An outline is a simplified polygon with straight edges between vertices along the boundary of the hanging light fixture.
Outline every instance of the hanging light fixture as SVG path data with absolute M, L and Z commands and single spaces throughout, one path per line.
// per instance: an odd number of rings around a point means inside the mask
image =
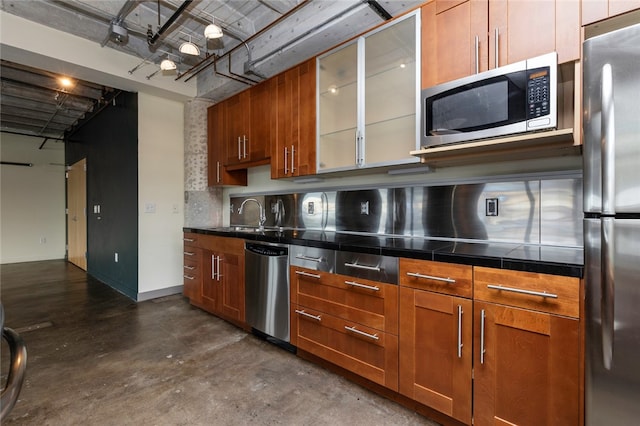
M 160 64 L 160 69 L 163 71 L 169 71 L 176 70 L 177 67 L 175 63 L 169 57 L 167 54 L 167 58 L 163 60 Z
M 212 24 L 210 24 L 205 28 L 204 32 L 204 36 L 208 39 L 213 39 L 220 38 L 223 36 L 223 32 L 221 27 L 215 24 L 214 19 L 216 18 L 212 18 Z
M 187 42 L 182 43 L 179 48 L 179 51 L 182 53 L 195 56 L 199 56 L 200 55 L 200 51 L 198 47 L 191 41 L 191 36 L 189 36 L 189 41 Z

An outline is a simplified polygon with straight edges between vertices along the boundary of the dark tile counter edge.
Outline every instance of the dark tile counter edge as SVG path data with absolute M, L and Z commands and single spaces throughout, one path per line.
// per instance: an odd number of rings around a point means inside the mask
M 239 231 L 184 227 L 183 232 L 238 238 L 246 240 L 314 247 L 324 249 L 339 250 L 417 259 L 495 268 L 536 273 L 541 273 L 564 276 L 582 278 L 584 271 L 583 264 L 560 263 L 538 260 L 515 259 L 506 257 L 479 255 L 472 255 L 449 252 L 445 249 L 431 250 L 425 250 L 379 246 L 379 247 L 353 242 L 342 242 L 325 241 L 293 237 L 284 235 L 275 231 L 268 231 L 264 233 L 250 233 Z

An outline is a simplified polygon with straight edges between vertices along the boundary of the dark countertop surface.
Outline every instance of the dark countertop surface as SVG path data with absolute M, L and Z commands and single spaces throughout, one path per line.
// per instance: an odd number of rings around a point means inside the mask
M 401 236 L 367 235 L 351 233 L 285 229 L 281 230 L 268 228 L 263 231 L 257 231 L 251 228 L 241 228 L 233 227 L 203 228 L 184 227 L 182 231 L 201 234 L 240 238 L 248 240 L 294 245 L 308 246 L 329 249 L 445 262 L 557 275 L 575 277 L 583 277 L 583 248 L 489 242 L 462 242 Z

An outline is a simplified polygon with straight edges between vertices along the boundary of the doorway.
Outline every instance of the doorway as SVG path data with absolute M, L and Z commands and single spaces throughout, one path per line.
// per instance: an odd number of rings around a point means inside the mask
M 86 271 L 87 267 L 87 232 L 86 195 L 86 158 L 75 163 L 67 169 L 67 210 L 68 208 L 67 221 L 68 261 Z

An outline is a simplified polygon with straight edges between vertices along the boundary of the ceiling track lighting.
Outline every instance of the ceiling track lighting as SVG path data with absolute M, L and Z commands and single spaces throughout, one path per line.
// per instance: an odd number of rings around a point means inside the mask
M 179 50 L 181 53 L 195 56 L 199 56 L 200 55 L 200 51 L 198 47 L 191 41 L 191 36 L 189 36 L 189 41 L 185 42 L 180 45 Z
M 221 27 L 215 24 L 215 19 L 216 18 L 212 17 L 212 23 L 207 26 L 204 30 L 204 35 L 206 39 L 215 39 L 220 38 L 223 36 L 223 32 Z

